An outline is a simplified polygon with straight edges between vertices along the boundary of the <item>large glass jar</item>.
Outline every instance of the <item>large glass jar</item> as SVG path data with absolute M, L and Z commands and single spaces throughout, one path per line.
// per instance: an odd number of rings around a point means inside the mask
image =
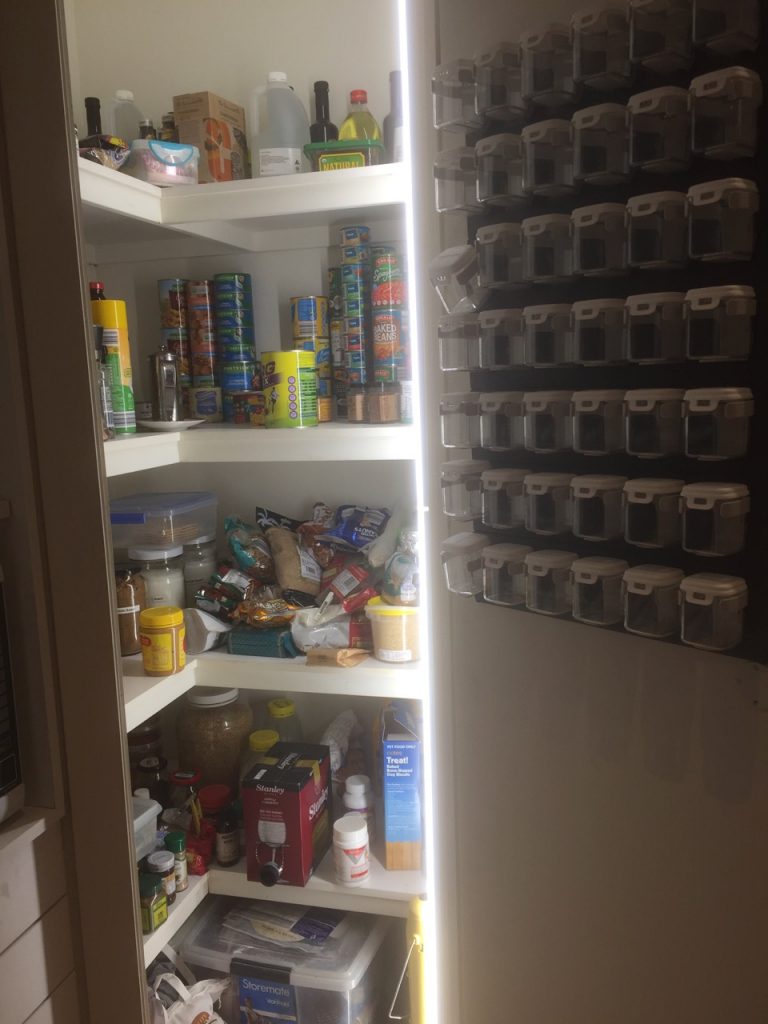
M 177 719 L 178 763 L 182 765 L 193 765 L 201 774 L 200 786 L 215 784 L 227 785 L 236 793 L 238 788 L 241 758 L 252 726 L 252 714 L 249 704 L 241 698 L 238 689 L 222 689 L 214 687 L 196 687 L 187 694 Z
M 139 634 L 139 614 L 147 606 L 147 598 L 144 580 L 137 566 L 120 566 L 115 569 L 118 622 L 121 656 L 127 656 L 140 653 L 141 649 Z
M 140 563 L 146 594 L 146 607 L 158 606 L 183 608 L 185 604 L 185 588 L 183 562 L 183 546 L 179 545 L 166 548 L 150 548 L 138 547 L 130 548 L 128 552 L 129 558 Z

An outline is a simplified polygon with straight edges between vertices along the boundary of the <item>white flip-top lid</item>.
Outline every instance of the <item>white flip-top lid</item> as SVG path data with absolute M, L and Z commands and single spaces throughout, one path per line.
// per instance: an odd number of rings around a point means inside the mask
M 631 567 L 626 570 L 623 577 L 627 590 L 632 593 L 645 594 L 659 588 L 678 587 L 684 577 L 683 570 L 673 567 L 648 564 Z
M 680 586 L 684 601 L 695 604 L 707 605 L 712 604 L 714 600 L 736 597 L 744 597 L 742 608 L 747 604 L 748 586 L 743 578 L 723 574 L 709 573 L 697 573 L 686 577 L 681 581 Z
M 618 122 L 625 123 L 627 115 L 627 108 L 621 104 L 607 102 L 584 108 L 574 113 L 571 120 L 574 128 L 589 128 L 594 127 L 605 121 L 605 127 L 614 127 Z
M 637 504 L 650 504 L 655 497 L 663 495 L 679 495 L 684 485 L 684 480 L 662 478 L 635 478 L 627 481 L 622 489 L 630 502 Z
M 571 570 L 574 582 L 593 583 L 600 579 L 621 577 L 628 568 L 628 563 L 624 560 L 601 556 L 591 556 L 578 559 L 572 563 Z
M 650 411 L 657 403 L 676 402 L 682 403 L 686 392 L 682 389 L 668 388 L 657 388 L 655 389 L 639 389 L 627 391 L 625 397 L 626 406 L 629 411 Z
M 522 563 L 527 555 L 533 550 L 530 546 L 507 543 L 486 546 L 482 553 L 484 563 L 487 568 L 502 568 L 510 564 L 517 564 Z
M 574 320 L 581 321 L 595 319 L 604 313 L 610 311 L 614 311 L 619 312 L 623 317 L 623 313 L 625 306 L 625 300 L 618 298 L 602 298 L 591 300 L 580 300 L 572 304 L 571 310 Z
M 476 67 L 495 66 L 499 64 L 506 67 L 518 67 L 520 60 L 520 48 L 519 43 L 501 41 L 475 54 L 474 63 Z
M 687 207 L 687 197 L 685 193 L 676 191 L 667 190 L 657 192 L 640 194 L 629 198 L 626 205 L 630 216 L 650 216 L 665 207 L 677 207 L 684 212 Z
M 626 298 L 626 307 L 631 315 L 649 315 L 657 311 L 659 307 L 680 307 L 681 313 L 685 298 L 685 292 L 659 292 L 631 295 Z
M 487 545 L 488 538 L 484 535 L 467 532 L 461 532 L 448 537 L 442 542 L 441 551 L 444 560 L 448 557 L 459 555 L 471 556 L 479 554 Z
M 728 502 L 746 502 L 742 510 L 747 512 L 749 505 L 749 489 L 746 484 L 736 483 L 706 482 L 698 482 L 683 486 L 681 493 L 681 498 L 687 508 L 707 510 L 713 508 L 717 503 Z
M 572 490 L 575 497 L 583 498 L 594 497 L 599 493 L 616 492 L 621 492 L 628 478 L 622 476 L 612 475 L 584 475 L 574 477 L 572 481 Z
M 510 391 L 506 392 L 497 392 L 480 394 L 479 399 L 480 412 L 492 412 L 497 411 L 506 405 L 513 406 L 512 413 L 518 415 L 522 414 L 523 392 L 517 391 Z
M 511 309 L 501 309 L 484 311 L 478 314 L 478 319 L 481 329 L 496 327 L 506 324 L 514 329 L 519 330 L 522 322 L 522 309 L 518 308 Z
M 524 486 L 527 493 L 534 494 L 542 494 L 552 489 L 560 487 L 570 488 L 571 483 L 573 478 L 572 474 L 549 472 L 551 473 L 531 473 L 526 475 L 524 479 Z
M 580 411 L 590 411 L 605 403 L 623 403 L 625 392 L 621 390 L 606 389 L 602 390 L 598 389 L 574 392 L 573 396 L 573 402 L 575 410 Z
M 514 468 L 490 468 L 482 473 L 481 479 L 483 488 L 492 489 L 498 489 L 508 484 L 522 484 L 528 472 L 527 470 Z
M 549 317 L 558 316 L 563 316 L 570 319 L 571 308 L 570 304 L 558 303 L 560 304 L 545 304 L 541 305 L 524 307 L 522 312 L 524 323 L 539 324 L 545 322 Z
M 138 546 L 128 548 L 128 554 L 129 558 L 142 561 L 157 561 L 179 557 L 183 554 L 183 545 L 175 545 L 164 547 Z
M 733 300 L 737 300 L 733 312 L 743 311 L 754 314 L 756 310 L 756 297 L 754 289 L 750 286 L 729 285 L 691 289 L 686 294 L 686 302 L 690 309 L 696 310 L 713 309 L 723 303 L 729 303 Z M 746 303 L 744 311 L 738 308 Z
M 520 242 L 522 235 L 521 223 L 510 222 L 508 223 L 501 223 L 479 227 L 476 233 L 476 239 L 479 244 L 485 244 L 494 242 L 501 239 L 509 243 Z
M 734 415 L 751 416 L 754 408 L 753 394 L 750 388 L 726 387 L 720 388 L 703 388 L 687 390 L 684 395 L 684 400 L 689 411 L 704 412 L 714 411 L 719 405 L 728 405 L 732 403 L 741 403 L 730 412 Z
M 594 224 L 603 219 L 610 219 L 619 218 L 623 224 L 626 214 L 626 208 L 624 204 L 612 203 L 601 203 L 592 205 L 580 207 L 573 210 L 571 216 L 574 224 L 582 227 Z
M 522 224 L 523 236 L 531 236 L 541 234 L 548 230 L 555 230 L 570 234 L 571 224 L 571 218 L 569 214 L 549 213 L 523 219 Z
M 439 317 L 438 324 L 438 332 L 452 332 L 458 329 L 470 326 L 476 326 L 478 322 L 478 313 L 467 313 L 465 314 L 446 314 Z
M 460 393 L 447 393 L 441 396 L 440 403 L 440 414 L 455 412 L 465 412 L 469 411 L 476 414 L 480 395 L 474 392 L 462 392 Z
M 525 143 L 537 142 L 552 135 L 551 141 L 561 143 L 564 138 L 570 139 L 572 130 L 571 121 L 559 118 L 553 118 L 533 123 L 521 128 L 521 135 Z
M 457 275 L 470 276 L 476 272 L 477 266 L 475 246 L 465 245 L 454 246 L 444 250 L 430 261 L 428 269 L 430 278 L 433 281 Z
M 441 467 L 441 477 L 444 482 L 461 482 L 475 476 L 479 476 L 486 470 L 490 468 L 490 463 L 483 460 L 464 459 L 443 463 Z
M 740 194 L 744 196 L 749 196 L 749 205 L 756 210 L 759 206 L 759 191 L 755 182 L 745 178 L 731 177 L 696 184 L 689 187 L 687 194 L 689 203 L 694 206 L 702 206 L 719 202 L 728 196 Z
M 442 150 L 435 154 L 433 166 L 435 176 L 439 175 L 438 171 L 442 169 L 461 170 L 474 174 L 476 169 L 476 153 L 474 147 L 457 147 L 452 149 Z
M 563 45 L 562 37 L 564 36 L 566 44 L 570 42 L 570 28 L 567 23 L 553 22 L 539 28 L 521 33 L 520 40 L 520 47 L 526 49 L 543 50 L 545 51 Z
M 612 28 L 626 28 L 627 22 L 625 11 L 613 8 L 605 8 L 598 10 L 588 10 L 575 12 L 571 18 L 572 27 L 576 30 L 594 29 L 601 30 Z
M 526 567 L 529 574 L 536 576 L 545 576 L 552 570 L 556 569 L 567 570 L 578 557 L 575 553 L 564 551 L 545 549 L 531 552 L 525 559 Z
M 515 160 L 521 157 L 523 144 L 521 135 L 513 133 L 501 133 L 481 139 L 475 146 L 475 153 L 478 158 L 492 154 L 497 154 L 507 159 Z
M 546 391 L 530 392 L 524 393 L 523 398 L 524 408 L 528 411 L 538 411 L 543 410 L 554 404 L 564 404 L 570 407 L 573 393 L 568 391 Z
M 688 105 L 688 90 L 674 86 L 663 86 L 654 89 L 635 94 L 629 97 L 627 105 L 633 115 L 641 114 L 656 113 L 660 111 L 676 113 L 687 111 Z
M 689 89 L 695 98 L 728 95 L 734 97 L 750 97 L 760 105 L 763 95 L 761 77 L 753 71 L 741 66 L 732 66 L 691 78 Z

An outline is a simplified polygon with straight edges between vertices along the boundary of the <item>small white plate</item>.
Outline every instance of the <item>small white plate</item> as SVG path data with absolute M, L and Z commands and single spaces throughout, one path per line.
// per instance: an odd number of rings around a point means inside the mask
M 165 421 L 141 420 L 137 421 L 137 426 L 147 431 L 182 431 L 197 426 L 207 421 L 200 419 L 191 419 L 193 420 L 173 421 Z

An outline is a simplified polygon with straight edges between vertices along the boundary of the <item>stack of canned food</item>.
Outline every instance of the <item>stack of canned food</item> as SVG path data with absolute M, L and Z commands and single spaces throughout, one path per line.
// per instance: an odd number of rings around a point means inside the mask
M 344 334 L 346 349 L 347 391 L 347 418 L 352 422 L 364 422 L 366 418 L 366 386 L 372 383 L 369 375 L 371 343 L 371 264 L 370 229 L 365 226 L 349 226 L 340 228 L 342 295 L 342 304 L 344 319 Z
M 264 426 L 264 400 L 256 364 L 251 276 L 243 273 L 222 273 L 216 275 L 214 281 L 216 335 L 219 355 L 219 383 L 221 388 L 223 417 L 225 421 L 257 426 Z
M 190 352 L 190 343 L 189 320 L 186 291 L 186 281 L 181 279 L 163 279 L 158 281 L 158 292 L 160 307 L 161 344 L 177 357 L 178 378 L 184 393 L 192 386 Z
M 317 416 L 318 422 L 330 422 L 333 416 L 331 343 L 329 329 L 329 301 L 327 296 L 293 296 L 290 301 L 290 310 L 294 347 L 315 354 Z

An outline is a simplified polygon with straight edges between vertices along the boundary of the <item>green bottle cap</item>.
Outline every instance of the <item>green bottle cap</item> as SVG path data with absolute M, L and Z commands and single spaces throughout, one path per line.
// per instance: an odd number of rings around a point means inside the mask
M 165 838 L 165 843 L 166 849 L 176 854 L 185 853 L 186 845 L 186 837 L 184 831 L 175 831 L 167 834 Z

